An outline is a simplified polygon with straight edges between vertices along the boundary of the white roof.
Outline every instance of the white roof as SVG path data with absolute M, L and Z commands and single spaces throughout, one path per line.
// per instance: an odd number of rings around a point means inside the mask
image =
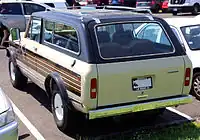
M 181 18 L 164 18 L 165 21 L 170 25 L 172 25 L 179 28 L 185 26 L 193 25 L 200 24 L 200 18 L 198 19 L 193 17 L 189 18 L 191 17 L 185 17 Z

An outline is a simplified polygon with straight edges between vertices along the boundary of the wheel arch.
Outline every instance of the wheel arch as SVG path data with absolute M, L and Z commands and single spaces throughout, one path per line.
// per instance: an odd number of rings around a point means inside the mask
M 56 84 L 57 87 L 60 91 L 62 95 L 64 100 L 65 100 L 66 103 L 69 103 L 69 100 L 65 84 L 64 83 L 64 82 L 59 74 L 60 73 L 54 72 L 51 73 L 46 77 L 44 85 L 45 85 L 45 88 L 48 96 L 51 98 L 52 94 L 52 84 Z
M 200 67 L 195 67 L 197 68 L 193 68 L 193 75 L 198 72 L 200 72 Z
M 6 51 L 6 55 L 10 60 L 11 58 L 11 60 L 16 67 L 17 65 L 17 63 L 16 58 L 17 58 L 16 54 L 14 50 L 10 48 L 7 48 Z

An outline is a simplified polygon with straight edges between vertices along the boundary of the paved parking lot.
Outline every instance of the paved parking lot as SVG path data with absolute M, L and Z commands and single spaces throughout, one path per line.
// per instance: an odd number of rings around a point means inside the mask
M 124 120 L 120 117 L 121 121 L 117 118 L 113 119 L 105 119 L 93 121 L 87 125 L 82 126 L 81 128 L 77 128 L 75 134 L 64 134 L 58 130 L 55 124 L 50 110 L 50 106 L 44 91 L 43 91 L 34 84 L 30 82 L 24 91 L 20 91 L 12 87 L 12 86 L 9 80 L 8 71 L 8 61 L 5 55 L 5 51 L 1 50 L 0 53 L 0 84 L 4 91 L 13 102 L 17 106 L 13 108 L 19 110 L 16 112 L 19 117 L 19 136 L 20 140 L 33 140 L 37 139 L 44 140 L 42 139 L 51 140 L 58 140 L 75 139 L 81 136 L 84 137 L 100 137 L 109 135 L 113 134 L 113 137 L 118 135 L 114 135 L 118 132 L 130 133 L 129 129 L 130 130 L 134 130 L 140 127 L 156 125 L 171 124 L 169 123 L 186 121 L 187 119 L 179 114 L 169 111 L 167 111 L 154 122 L 149 123 L 147 119 L 146 121 L 140 119 L 139 121 L 132 118 L 128 117 Z M 176 110 L 184 113 L 192 117 L 192 118 L 196 118 L 200 117 L 200 102 L 194 99 L 193 103 L 177 107 Z M 171 17 L 171 14 L 157 14 L 158 16 L 165 17 Z M 187 17 L 191 18 L 190 14 L 184 14 L 177 17 Z

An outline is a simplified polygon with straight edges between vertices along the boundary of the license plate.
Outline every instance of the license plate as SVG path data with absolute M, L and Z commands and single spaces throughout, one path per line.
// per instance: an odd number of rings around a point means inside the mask
M 178 11 L 178 9 L 176 8 L 174 8 L 173 11 Z
M 152 78 L 150 77 L 145 77 L 147 78 L 142 78 L 132 79 L 132 89 L 135 91 L 142 90 L 151 89 L 153 87 L 152 84 Z

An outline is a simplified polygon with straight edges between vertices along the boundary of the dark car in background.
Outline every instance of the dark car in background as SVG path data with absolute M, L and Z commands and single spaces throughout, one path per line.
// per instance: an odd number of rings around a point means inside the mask
M 162 8 L 162 4 L 164 0 L 137 0 L 136 4 L 136 8 L 141 8 L 150 9 L 151 11 L 156 13 L 160 11 L 159 10 L 163 9 Z

